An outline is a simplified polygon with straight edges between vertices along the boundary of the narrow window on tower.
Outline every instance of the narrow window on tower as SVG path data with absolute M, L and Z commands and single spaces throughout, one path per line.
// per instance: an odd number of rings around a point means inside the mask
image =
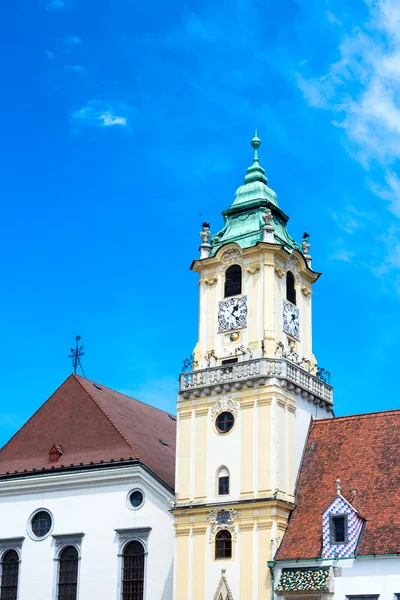
M 217 559 L 232 558 L 232 540 L 231 533 L 226 530 L 222 530 L 217 533 L 215 540 L 215 558 Z
M 225 467 L 221 467 L 218 472 L 217 482 L 218 488 L 218 495 L 229 495 L 229 489 L 230 485 L 229 476 L 229 472 Z
M 224 296 L 227 297 L 237 296 L 242 294 L 242 268 L 238 265 L 233 265 L 229 267 L 225 273 L 225 283 Z
M 292 272 L 288 271 L 286 277 L 286 299 L 293 304 L 296 305 L 296 297 L 295 280 L 293 275 Z
M 348 530 L 347 515 L 332 515 L 330 518 L 330 540 L 331 544 L 347 543 L 348 539 Z

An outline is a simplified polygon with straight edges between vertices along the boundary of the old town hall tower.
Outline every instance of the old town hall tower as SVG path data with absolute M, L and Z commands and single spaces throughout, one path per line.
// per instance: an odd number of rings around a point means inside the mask
M 332 417 L 333 398 L 328 374 L 317 365 L 312 349 L 312 285 L 320 275 L 312 269 L 307 233 L 300 246 L 287 233 L 288 216 L 283 212 L 258 160 L 258 149 L 261 143 L 256 134 L 251 143 L 254 150 L 254 160 L 230 207 L 223 212 L 225 223 L 221 231 L 212 237 L 207 222 L 202 225 L 200 259 L 193 262 L 192 269 L 200 275 L 200 300 L 198 340 L 186 372 L 181 375 L 177 410 L 178 418 L 175 524 L 176 533 L 175 600 L 269 600 L 271 586 L 268 564 L 280 543 L 293 507 L 295 483 L 311 419 Z

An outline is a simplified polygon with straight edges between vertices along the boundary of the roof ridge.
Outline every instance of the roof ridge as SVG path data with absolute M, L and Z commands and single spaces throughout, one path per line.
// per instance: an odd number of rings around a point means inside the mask
M 69 379 L 75 375 L 72 372 L 67 378 L 67 379 L 62 382 L 56 389 L 47 399 L 44 403 L 39 406 L 36 410 L 28 419 L 14 434 L 1 448 L 0 446 L 0 453 L 6 448 L 17 435 L 20 431 L 22 431 L 35 416 L 40 410 L 40 409 L 48 403 L 58 391 L 66 382 Z
M 341 421 L 346 420 L 353 420 L 362 419 L 370 417 L 379 417 L 386 416 L 391 414 L 395 414 L 400 415 L 400 409 L 387 409 L 389 410 L 376 411 L 365 413 L 361 413 L 352 415 L 336 416 L 332 418 L 330 417 L 322 419 L 315 419 L 313 422 L 313 426 L 320 424 L 335 422 L 339 420 Z
M 164 414 L 176 416 L 173 412 L 166 411 L 151 404 L 143 401 L 139 399 L 109 387 L 109 386 L 99 383 L 87 378 L 80 375 L 74 374 L 76 378 L 80 381 L 80 380 L 84 380 L 92 383 L 100 385 L 104 388 L 106 388 L 111 391 L 141 404 Z
M 134 458 L 139 458 L 137 452 L 130 442 L 103 408 L 90 392 L 84 385 L 83 383 L 76 374 L 72 375 L 82 388 L 88 395 L 98 408 L 112 425 L 128 446 L 133 453 Z

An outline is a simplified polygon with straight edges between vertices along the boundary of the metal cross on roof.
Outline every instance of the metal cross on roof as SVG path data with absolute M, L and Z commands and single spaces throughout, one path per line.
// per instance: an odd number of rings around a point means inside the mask
M 86 377 L 85 376 L 82 364 L 80 358 L 82 356 L 86 353 L 83 352 L 83 346 L 78 344 L 81 339 L 81 336 L 77 335 L 75 339 L 76 343 L 75 349 L 73 348 L 70 349 L 71 354 L 69 356 L 72 360 L 72 362 L 75 375 L 77 371 L 78 366 L 81 370 L 83 376 Z

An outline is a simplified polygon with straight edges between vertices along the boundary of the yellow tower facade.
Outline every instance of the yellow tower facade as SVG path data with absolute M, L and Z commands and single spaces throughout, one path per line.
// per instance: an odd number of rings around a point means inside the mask
M 233 204 L 223 213 L 225 225 L 222 231 L 211 237 L 208 224 L 204 222 L 201 234 L 200 259 L 193 262 L 192 269 L 199 274 L 200 293 L 198 342 L 185 372 L 181 375 L 177 409 L 178 419 L 175 522 L 176 536 L 175 579 L 174 600 L 268 600 L 272 595 L 268 564 L 278 547 L 294 504 L 295 483 L 311 419 L 332 416 L 333 398 L 327 372 L 319 368 L 312 351 L 312 286 L 319 276 L 312 268 L 307 233 L 299 246 L 289 235 L 286 228 L 288 218 L 279 207 L 276 195 L 268 186 L 264 171 L 258 161 L 259 137 L 252 139 L 254 158 L 243 185 L 237 190 Z

